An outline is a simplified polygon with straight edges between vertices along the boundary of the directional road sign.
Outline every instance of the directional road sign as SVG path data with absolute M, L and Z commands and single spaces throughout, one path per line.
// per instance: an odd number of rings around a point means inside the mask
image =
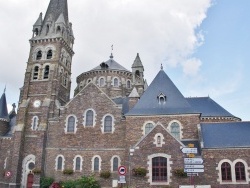
M 197 152 L 197 148 L 189 148 L 185 147 L 180 150 L 184 153 L 192 153 L 196 154 Z
M 194 165 L 190 164 L 192 165 L 184 165 L 184 167 L 185 169 L 190 168 L 204 168 L 204 165 Z
M 202 164 L 203 163 L 203 159 L 201 158 L 184 158 L 184 164 Z
M 187 176 L 198 176 L 198 173 L 187 173 Z
M 193 173 L 204 172 L 204 169 L 184 169 L 184 172 L 189 173 Z

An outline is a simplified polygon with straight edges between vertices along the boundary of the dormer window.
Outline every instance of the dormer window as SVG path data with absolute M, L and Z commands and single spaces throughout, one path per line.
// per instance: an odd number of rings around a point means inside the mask
M 40 60 L 42 57 L 42 52 L 43 51 L 39 50 L 36 55 L 36 60 Z
M 47 59 L 51 59 L 53 54 L 52 51 L 53 50 L 49 50 L 47 53 Z
M 109 66 L 104 62 L 100 64 L 102 70 L 103 69 L 108 69 Z
M 56 32 L 59 33 L 61 32 L 61 27 L 59 26 L 57 26 L 57 28 Z
M 37 27 L 34 31 L 34 36 L 35 38 L 38 34 L 39 32 Z
M 159 104 L 165 104 L 166 102 L 166 94 L 165 96 L 162 92 L 161 94 L 157 96 Z

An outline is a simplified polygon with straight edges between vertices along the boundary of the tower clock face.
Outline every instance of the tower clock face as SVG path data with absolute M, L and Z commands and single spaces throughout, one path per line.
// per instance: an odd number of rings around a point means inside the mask
M 33 106 L 37 108 L 40 107 L 41 103 L 41 101 L 39 100 L 35 100 L 33 104 Z

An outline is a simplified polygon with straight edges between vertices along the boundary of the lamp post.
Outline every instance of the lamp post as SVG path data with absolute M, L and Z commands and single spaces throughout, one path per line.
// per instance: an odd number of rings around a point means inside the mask
M 129 155 L 129 186 L 131 186 L 131 156 L 133 156 L 134 150 L 135 152 L 134 148 L 131 148 L 130 146 Z

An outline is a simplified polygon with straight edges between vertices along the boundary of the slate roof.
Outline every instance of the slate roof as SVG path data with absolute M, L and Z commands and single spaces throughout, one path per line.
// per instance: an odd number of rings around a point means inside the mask
M 193 108 L 195 111 L 200 112 L 201 112 L 201 117 L 235 117 L 212 99 L 209 97 L 197 97 L 195 98 L 186 98 L 189 103 Z
M 125 68 L 118 63 L 114 60 L 113 61 L 113 56 L 111 53 L 110 59 L 107 61 L 102 63 L 98 66 L 91 70 L 91 71 L 94 70 L 105 70 L 103 69 L 110 70 L 116 70 L 127 71 L 131 72 Z
M 191 106 L 183 96 L 181 93 L 167 75 L 163 70 L 160 70 L 159 72 L 147 89 L 141 97 L 141 98 L 133 108 L 126 114 L 124 114 L 130 116 L 137 115 L 163 115 L 180 114 L 184 114 L 197 113 L 197 112 L 193 110 Z M 159 99 L 158 96 L 162 94 L 166 96 L 166 102 L 162 104 L 159 103 Z
M 224 123 L 201 123 L 201 134 L 203 143 L 205 148 L 211 149 L 212 148 L 235 148 L 250 147 L 250 122 L 228 122 Z
M 128 112 L 129 110 L 129 98 L 128 97 L 124 97 L 123 99 L 123 97 L 119 97 L 119 98 L 112 99 L 116 104 L 121 105 L 122 105 L 122 113 L 124 114 Z
M 67 0 L 50 0 L 49 6 L 48 6 L 46 14 L 45 13 L 44 23 L 49 19 L 49 15 L 52 15 L 52 20 L 53 18 L 55 22 L 56 21 L 60 15 L 61 14 L 63 14 L 64 18 L 66 22 L 67 25 L 68 21 L 68 9 Z
M 9 119 L 7 107 L 7 105 L 5 93 L 3 93 L 0 99 L 0 119 L 10 120 Z

